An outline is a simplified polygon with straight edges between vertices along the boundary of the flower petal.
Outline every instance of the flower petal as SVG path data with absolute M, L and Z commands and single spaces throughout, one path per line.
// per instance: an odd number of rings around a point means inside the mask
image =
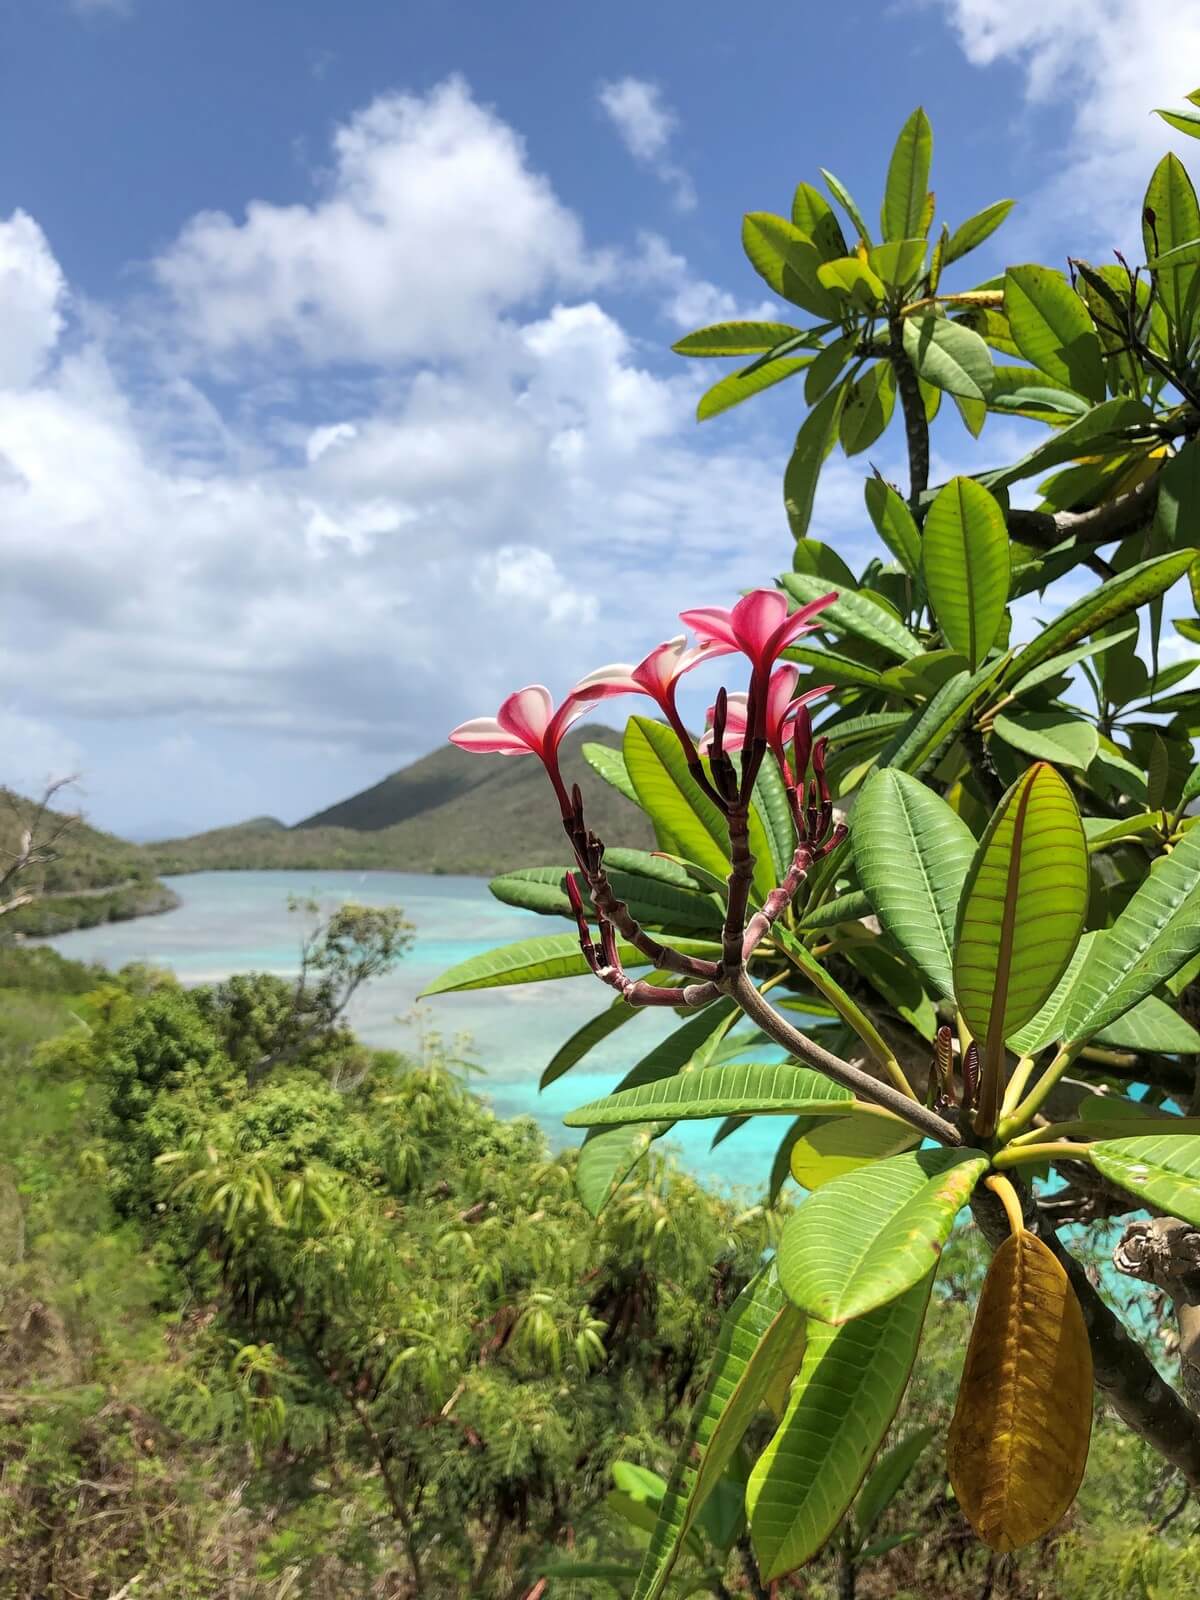
M 572 696 L 591 690 L 597 691 L 593 698 L 603 698 L 610 694 L 642 692 L 641 686 L 634 676 L 637 669 L 629 663 L 614 663 L 593 670 L 580 679 L 571 691 Z
M 553 702 L 549 692 L 543 685 L 532 685 L 521 689 L 508 696 L 500 707 L 497 718 L 501 728 L 513 735 L 536 753 L 541 753 L 543 741 L 553 713 Z
M 787 617 L 788 603 L 786 596 L 778 590 L 757 589 L 744 596 L 733 609 L 731 620 L 732 627 L 739 646 L 757 666 L 766 666 L 774 657 L 768 654 L 775 634 Z
M 732 626 L 732 613 L 728 608 L 704 607 L 680 613 L 680 620 L 694 631 L 701 642 L 710 646 L 719 646 L 723 649 L 710 648 L 709 654 L 726 653 L 739 649 L 739 643 Z
M 493 753 L 511 755 L 530 753 L 529 746 L 521 739 L 502 729 L 495 717 L 480 717 L 465 722 L 454 729 L 448 736 L 450 741 L 460 748 L 475 753 Z
M 838 599 L 838 591 L 833 591 L 801 607 L 781 623 L 771 644 L 775 657 L 806 632 L 813 631 L 820 624 L 814 620 L 823 609 Z

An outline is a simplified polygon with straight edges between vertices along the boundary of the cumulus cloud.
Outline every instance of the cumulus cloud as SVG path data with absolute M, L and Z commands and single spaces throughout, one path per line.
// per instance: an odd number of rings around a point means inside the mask
M 1191 88 L 1200 54 L 1200 8 L 1185 4 L 1164 6 L 1157 0 L 956 0 L 941 0 L 969 61 L 982 68 L 1004 60 L 1022 68 L 1029 102 L 1049 112 L 1068 107 L 1069 133 L 1065 149 L 1053 151 L 1054 169 L 1030 207 L 1032 228 L 1057 231 L 1064 223 L 1085 233 L 1076 248 L 1140 243 L 1139 207 L 1149 173 L 1165 149 L 1172 145 L 1194 156 L 1196 145 L 1150 114 L 1154 107 L 1177 105 Z
M 671 157 L 671 144 L 679 125 L 677 115 L 665 102 L 660 88 L 654 83 L 630 75 L 602 84 L 597 91 L 598 102 L 634 159 L 651 170 L 670 189 L 676 207 L 682 211 L 693 209 L 697 202 L 694 185 L 688 172 Z
M 628 268 L 632 276 L 662 292 L 661 309 L 667 319 L 682 330 L 690 330 L 706 324 L 732 319 L 771 320 L 781 315 L 777 303 L 769 299 L 747 302 L 714 284 L 693 274 L 685 257 L 674 251 L 660 234 L 644 230 L 639 236 L 638 251 Z
M 0 388 L 21 388 L 32 382 L 42 371 L 64 326 L 65 280 L 40 226 L 24 212 L 18 209 L 6 220 L 0 220 Z
M 674 630 L 678 605 L 721 603 L 774 569 L 788 544 L 779 483 L 786 442 L 761 431 L 770 406 L 701 437 L 693 420 L 697 374 L 681 363 L 662 372 L 588 284 L 597 253 L 508 129 L 454 81 L 423 98 L 390 96 L 355 117 L 337 134 L 332 176 L 310 206 L 252 206 L 244 221 L 195 219 L 157 265 L 165 304 L 135 300 L 77 326 L 59 351 L 65 288 L 46 241 L 27 217 L 0 236 L 15 261 L 30 336 L 15 387 L 0 388 L 0 547 L 7 605 L 0 645 L 0 682 L 23 685 L 19 713 L 78 742 L 97 821 L 136 828 L 189 800 L 195 825 L 231 820 L 230 806 L 297 817 L 430 749 L 463 717 L 490 710 L 514 684 L 544 679 L 559 691 L 599 660 L 636 657 Z M 458 205 L 477 177 L 504 190 L 475 261 L 448 264 L 473 342 L 448 325 L 433 267 L 458 236 Z M 818 512 L 821 531 L 862 525 L 861 490 L 831 464 Z M 142 318 L 134 332 L 178 334 L 174 364 L 138 364 L 139 339 L 105 343 L 106 330 Z M 129 755 L 169 768 L 162 793 L 128 778 Z M 239 368 L 238 400 L 210 376 L 213 359 Z M 234 740 L 258 784 L 226 770 Z M 326 253 L 318 235 L 327 224 L 348 254 Z M 632 290 L 658 299 L 664 283 L 646 276 Z M 547 226 L 565 246 L 562 261 L 544 249 Z M 681 284 L 688 265 L 664 248 Z
M 381 96 L 335 131 L 332 166 L 320 198 L 310 205 L 282 206 L 253 200 L 240 221 L 218 211 L 196 216 L 153 267 L 190 336 L 213 354 L 282 349 L 309 363 L 435 359 L 468 351 L 493 330 L 497 316 L 532 305 L 547 290 L 592 286 L 606 273 L 605 260 L 587 254 L 579 222 L 528 163 L 521 138 L 454 78 L 424 97 L 402 94 Z

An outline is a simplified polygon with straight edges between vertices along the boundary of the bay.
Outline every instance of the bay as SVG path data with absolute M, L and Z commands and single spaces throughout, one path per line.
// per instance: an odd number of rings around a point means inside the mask
M 485 879 L 386 872 L 201 872 L 163 879 L 182 899 L 172 912 L 75 931 L 44 941 L 71 959 L 98 962 L 113 970 L 133 961 L 169 967 L 185 985 L 213 982 L 234 973 L 260 970 L 291 977 L 298 969 L 298 949 L 312 918 L 288 910 L 289 897 L 315 901 L 325 913 L 346 902 L 400 906 L 415 928 L 414 945 L 394 971 L 361 990 L 350 1009 L 350 1023 L 365 1043 L 410 1054 L 447 1047 L 482 1070 L 471 1083 L 501 1117 L 531 1114 L 557 1148 L 580 1137 L 561 1125 L 565 1111 L 610 1092 L 633 1063 L 678 1024 L 673 1013 L 644 1012 L 591 1053 L 581 1064 L 539 1095 L 539 1076 L 559 1045 L 589 1018 L 608 1007 L 612 994 L 591 977 L 418 999 L 421 989 L 446 968 L 499 944 L 565 928 L 565 923 L 500 903 L 490 895 Z M 786 1120 L 761 1117 L 713 1150 L 708 1149 L 717 1123 L 678 1124 L 668 1143 L 683 1167 L 704 1182 L 759 1191 L 765 1184 Z

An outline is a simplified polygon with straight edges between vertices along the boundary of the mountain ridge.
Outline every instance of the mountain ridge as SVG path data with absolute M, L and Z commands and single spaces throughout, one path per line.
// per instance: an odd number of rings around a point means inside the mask
M 540 764 L 534 758 L 483 758 L 446 745 L 364 789 L 287 827 L 271 827 L 265 818 L 140 847 L 156 873 L 172 875 L 205 870 L 385 870 L 491 876 L 522 866 L 566 863 L 569 854 L 557 810 Z M 590 724 L 570 730 L 560 752 L 566 784 L 580 783 L 591 827 L 609 843 L 653 849 L 650 827 L 642 813 L 594 772 L 581 753 L 585 742 L 620 748 L 620 733 L 604 725 Z

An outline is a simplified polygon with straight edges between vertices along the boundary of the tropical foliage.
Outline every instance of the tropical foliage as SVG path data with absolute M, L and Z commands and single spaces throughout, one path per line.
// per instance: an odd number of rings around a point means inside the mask
M 526 688 L 450 736 L 466 750 L 536 755 L 548 774 L 566 834 L 559 861 L 505 874 L 493 887 L 503 899 L 576 925 L 465 961 L 432 985 L 435 993 L 595 973 L 616 995 L 546 1066 L 551 1081 L 648 1006 L 677 1011 L 678 1029 L 566 1122 L 587 1130 L 578 1169 L 581 1198 L 600 1219 L 679 1118 L 715 1119 L 720 1140 L 762 1115 L 784 1119 L 769 1195 L 792 1177 L 809 1195 L 787 1221 L 777 1251 L 731 1307 L 683 1449 L 665 1484 L 622 1491 L 656 1513 L 640 1570 L 612 1581 L 637 1600 L 665 1594 L 688 1543 L 736 1500 L 745 1514 L 762 1585 L 796 1572 L 834 1536 L 888 1431 L 918 1354 L 937 1257 L 968 1206 L 997 1252 L 983 1284 L 946 1456 L 957 1499 L 986 1545 L 1005 1553 L 1049 1533 L 1074 1501 L 1087 1461 L 1095 1392 L 1194 1489 L 1200 1487 L 1200 1422 L 1105 1301 L 1056 1228 L 1156 1208 L 1200 1228 L 1200 1124 L 1192 1110 L 1200 944 L 1200 836 L 1188 808 L 1200 794 L 1200 690 L 1193 686 L 1200 613 L 1200 207 L 1182 162 L 1167 155 L 1149 180 L 1138 264 L 1018 264 L 978 285 L 949 274 L 1003 222 L 1012 202 L 998 201 L 961 225 L 934 227 L 930 124 L 920 109 L 906 121 L 889 162 L 877 231 L 834 175 L 797 187 L 789 217 L 752 212 L 742 226 L 748 261 L 789 310 L 787 320 L 709 326 L 677 343 L 682 356 L 751 358 L 699 401 L 701 422 L 784 382 L 804 403 L 783 492 L 795 545 L 790 569 L 734 606 L 681 612 L 697 641 L 668 640 L 638 664 L 585 675 L 556 710 L 545 689 Z M 639 804 L 655 830 L 655 853 L 606 847 L 558 765 L 563 732 L 601 698 L 646 695 L 663 718 L 631 717 L 620 754 L 592 752 L 599 777 Z M 883 548 L 859 573 L 811 532 L 815 488 L 835 444 L 852 458 L 877 444 L 896 415 L 904 430 L 907 483 L 867 476 L 864 515 Z M 1030 448 L 1015 461 L 930 484 L 930 426 L 947 397 L 973 440 L 995 416 L 1032 423 Z M 675 697 L 684 674 L 727 655 L 741 656 L 749 686 L 718 689 L 702 739 L 685 728 Z M 1173 1291 L 1162 1262 L 1141 1274 Z M 1195 112 L 1170 115 L 1194 133 Z

